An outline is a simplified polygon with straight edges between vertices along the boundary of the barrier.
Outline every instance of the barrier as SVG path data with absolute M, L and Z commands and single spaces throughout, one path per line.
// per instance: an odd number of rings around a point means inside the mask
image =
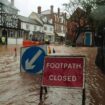
M 23 42 L 23 46 L 26 47 L 30 46 L 39 45 L 44 44 L 41 42 L 37 41 L 25 40 Z
M 51 86 L 52 87 L 68 87 L 74 89 L 72 88 L 76 89 L 79 88 L 77 89 L 82 89 L 82 105 L 85 105 L 86 96 L 85 95 L 85 58 L 86 60 L 85 56 L 78 55 L 80 56 L 46 56 L 45 58 L 43 71 L 42 84 L 41 88 L 40 89 L 40 101 L 42 101 L 43 89 L 45 90 L 45 93 L 47 93 L 47 87 Z

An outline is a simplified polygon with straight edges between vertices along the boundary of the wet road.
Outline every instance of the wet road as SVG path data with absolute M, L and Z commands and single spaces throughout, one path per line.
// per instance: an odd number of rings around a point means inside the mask
M 20 46 L 17 47 L 18 56 L 16 58 L 14 55 L 14 47 L 16 46 L 10 46 L 4 47 L 6 46 L 0 46 L 0 105 L 81 105 L 82 95 L 82 90 L 75 89 L 61 88 L 53 88 L 49 87 L 48 90 L 48 94 L 44 96 L 44 98 L 42 102 L 39 101 L 39 95 L 41 80 L 41 75 L 32 75 L 25 73 L 20 72 Z M 63 46 L 50 46 L 52 50 L 53 47 L 58 55 L 61 51 L 66 54 L 70 53 L 71 55 L 80 54 L 84 54 L 87 56 L 86 61 L 86 105 L 105 105 L 105 99 L 104 101 L 105 95 L 105 74 L 104 74 L 96 67 L 94 62 L 97 51 L 97 48 L 75 48 L 69 47 L 69 51 L 67 47 L 67 49 Z

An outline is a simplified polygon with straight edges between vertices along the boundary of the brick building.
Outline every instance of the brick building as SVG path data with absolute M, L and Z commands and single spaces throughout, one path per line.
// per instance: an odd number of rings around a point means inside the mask
M 67 34 L 66 39 L 70 41 L 72 43 L 76 40 L 77 36 L 77 35 L 78 28 L 82 27 L 80 28 L 85 27 L 86 23 L 86 12 L 80 8 L 78 7 L 74 12 L 70 18 L 68 19 L 67 24 Z
M 56 41 L 64 41 L 62 39 L 64 38 L 67 31 L 67 26 L 66 13 L 60 12 L 60 8 L 59 7 L 57 12 L 54 12 L 54 6 L 51 5 L 49 10 L 42 11 L 42 9 L 40 5 L 37 9 L 37 12 L 39 16 L 42 20 L 45 25 L 46 23 L 46 26 L 49 26 L 45 28 L 42 30 L 45 31 L 44 29 L 46 29 L 46 30 L 45 36 L 46 35 L 50 37 L 48 38 L 51 39 L 51 37 L 54 37 L 54 41 L 53 39 L 54 43 Z M 47 28 L 48 30 L 50 26 L 51 28 L 53 26 L 52 30 L 53 32 L 54 33 L 49 33 L 49 29 L 48 31 Z

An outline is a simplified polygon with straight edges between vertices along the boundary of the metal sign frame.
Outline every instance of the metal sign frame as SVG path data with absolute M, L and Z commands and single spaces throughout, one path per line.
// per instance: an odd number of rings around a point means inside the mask
M 86 79 L 85 75 L 86 71 L 85 73 L 86 69 L 85 71 L 86 65 L 86 56 L 82 55 L 71 55 L 68 57 L 80 57 L 81 58 L 82 57 L 84 62 L 82 63 L 84 63 L 83 70 L 83 82 L 82 95 L 82 105 L 85 105 L 86 96 L 85 85 Z M 42 101 L 43 91 L 44 88 L 46 95 L 48 93 L 47 88 L 47 87 L 42 85 L 40 88 L 40 101 Z M 58 56 L 54 56 L 52 57 L 56 57 Z M 64 54 L 63 57 L 65 57 Z M 61 57 L 60 55 L 59 57 Z M 67 57 L 67 56 L 66 55 L 66 57 Z

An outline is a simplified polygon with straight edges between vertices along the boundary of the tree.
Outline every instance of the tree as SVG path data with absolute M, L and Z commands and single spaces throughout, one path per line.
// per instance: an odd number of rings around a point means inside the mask
M 74 12 L 80 5 L 80 1 L 78 0 L 69 0 L 69 2 L 68 3 L 64 3 L 63 5 L 64 7 L 64 11 L 66 11 L 67 12 L 69 16 L 67 17 L 71 18 L 70 17 Z
M 105 0 L 101 0 L 99 1 L 97 0 L 96 3 L 96 8 L 92 11 L 91 16 L 93 20 L 96 32 L 97 36 L 97 38 L 98 42 L 97 40 L 98 46 L 102 46 L 105 45 L 105 35 L 104 37 L 105 31 L 105 12 L 104 14 L 105 6 Z
M 99 5 L 105 5 L 105 0 L 96 0 L 96 4 Z
M 83 15 L 88 22 L 89 24 L 90 22 L 91 27 L 95 29 L 97 32 L 97 30 L 101 32 L 103 32 L 103 28 L 105 27 L 105 12 L 104 14 L 105 6 L 105 0 L 69 0 L 69 2 L 64 4 L 63 6 L 65 7 L 65 10 L 68 14 L 69 12 L 69 19 L 73 20 L 72 19 L 73 16 L 71 15 L 75 14 L 74 12 L 74 10 L 75 12 L 78 7 L 82 8 L 85 12 L 85 14 L 81 14 L 81 15 L 77 13 L 76 16 L 77 18 L 78 16 L 79 21 L 78 19 L 79 32 L 80 30 L 80 21 Z
M 95 0 L 69 0 L 69 2 L 62 5 L 65 7 L 65 11 L 69 14 L 69 18 L 71 21 L 73 18 L 75 22 L 76 21 L 78 23 L 78 27 L 80 28 L 78 28 L 80 32 L 81 24 L 80 26 L 81 23 L 81 19 L 83 21 L 84 18 L 84 21 L 88 21 L 88 23 L 92 23 L 93 20 L 92 19 L 90 16 L 90 15 L 92 11 L 96 6 L 95 3 L 96 5 Z M 86 25 L 84 24 L 82 27 L 83 27 Z M 81 9 L 78 9 L 79 8 Z

